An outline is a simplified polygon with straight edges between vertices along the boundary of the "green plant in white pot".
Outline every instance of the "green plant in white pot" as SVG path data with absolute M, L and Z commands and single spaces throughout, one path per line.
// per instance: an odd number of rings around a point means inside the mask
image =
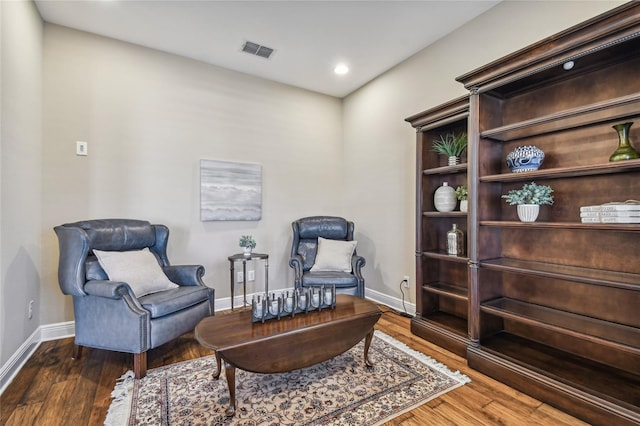
M 554 203 L 553 190 L 550 186 L 544 185 L 539 185 L 534 182 L 524 184 L 521 189 L 510 190 L 507 194 L 501 196 L 511 205 L 517 205 L 518 216 L 522 222 L 533 222 L 537 219 L 540 205 L 551 205 Z
M 448 156 L 448 165 L 452 166 L 459 163 L 459 158 L 467 147 L 467 136 L 466 131 L 458 134 L 452 132 L 442 136 L 442 135 L 437 139 L 433 141 L 433 151 L 434 151 L 440 154 Z
M 456 197 L 460 202 L 460 211 L 463 212 L 467 212 L 468 210 L 468 193 L 467 186 L 465 185 L 460 185 L 462 186 L 458 186 L 455 190 L 454 193 Z
M 244 252 L 245 257 L 250 257 L 253 249 L 256 247 L 256 242 L 251 235 L 242 235 L 239 241 L 239 246 L 243 248 Z

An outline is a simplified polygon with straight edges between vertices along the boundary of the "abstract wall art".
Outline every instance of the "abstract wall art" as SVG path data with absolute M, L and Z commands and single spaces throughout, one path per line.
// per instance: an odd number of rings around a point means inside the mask
M 262 168 L 260 164 L 210 160 L 200 160 L 201 206 L 201 221 L 256 221 L 261 219 L 262 203 Z

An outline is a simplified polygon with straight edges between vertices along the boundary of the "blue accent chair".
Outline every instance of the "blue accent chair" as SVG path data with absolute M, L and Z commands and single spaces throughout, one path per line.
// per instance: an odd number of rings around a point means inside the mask
M 193 330 L 201 319 L 214 314 L 214 290 L 203 283 L 204 267 L 200 265 L 171 266 L 166 253 L 169 230 L 165 225 L 153 225 L 146 221 L 123 219 L 103 219 L 64 224 L 54 228 L 59 241 L 59 259 L 58 280 L 63 293 L 72 296 L 75 320 L 75 359 L 81 358 L 82 346 L 134 354 L 134 377 L 142 379 L 146 374 L 148 351 Z M 92 250 L 117 251 L 141 250 L 147 248 L 154 254 L 167 277 L 179 287 L 150 294 L 137 298 L 127 283 L 110 281 L 107 275 L 98 262 Z
M 294 271 L 294 284 L 296 288 L 310 287 L 324 285 L 335 285 L 337 293 L 351 294 L 363 298 L 365 294 L 365 282 L 361 271 L 366 262 L 364 258 L 360 256 L 354 251 L 351 261 L 352 272 L 334 271 L 319 271 L 315 272 L 310 270 L 315 262 L 318 246 L 318 238 L 346 241 L 353 241 L 354 233 L 354 223 L 340 217 L 326 216 L 314 216 L 302 218 L 292 222 L 293 238 L 289 265 Z

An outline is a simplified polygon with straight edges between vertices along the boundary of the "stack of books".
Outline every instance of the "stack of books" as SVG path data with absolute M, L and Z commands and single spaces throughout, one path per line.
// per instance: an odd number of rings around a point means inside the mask
M 580 208 L 581 223 L 640 223 L 640 201 L 633 200 L 629 200 L 624 202 L 614 202 L 591 206 L 584 206 Z

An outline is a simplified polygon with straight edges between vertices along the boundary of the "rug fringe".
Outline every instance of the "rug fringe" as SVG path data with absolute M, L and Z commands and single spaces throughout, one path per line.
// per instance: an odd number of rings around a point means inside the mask
M 458 381 L 462 384 L 470 383 L 471 379 L 467 376 L 457 370 L 455 371 L 450 370 L 447 366 L 443 364 L 423 353 L 415 350 L 403 343 L 386 334 L 379 330 L 375 330 L 375 336 L 389 344 L 396 347 L 404 352 L 405 352 L 429 366 L 450 377 Z
M 135 377 L 133 371 L 129 370 L 116 380 L 116 384 L 111 394 L 113 400 L 108 410 L 104 423 L 105 426 L 119 426 L 128 424 L 128 419 L 132 401 L 132 391 Z

